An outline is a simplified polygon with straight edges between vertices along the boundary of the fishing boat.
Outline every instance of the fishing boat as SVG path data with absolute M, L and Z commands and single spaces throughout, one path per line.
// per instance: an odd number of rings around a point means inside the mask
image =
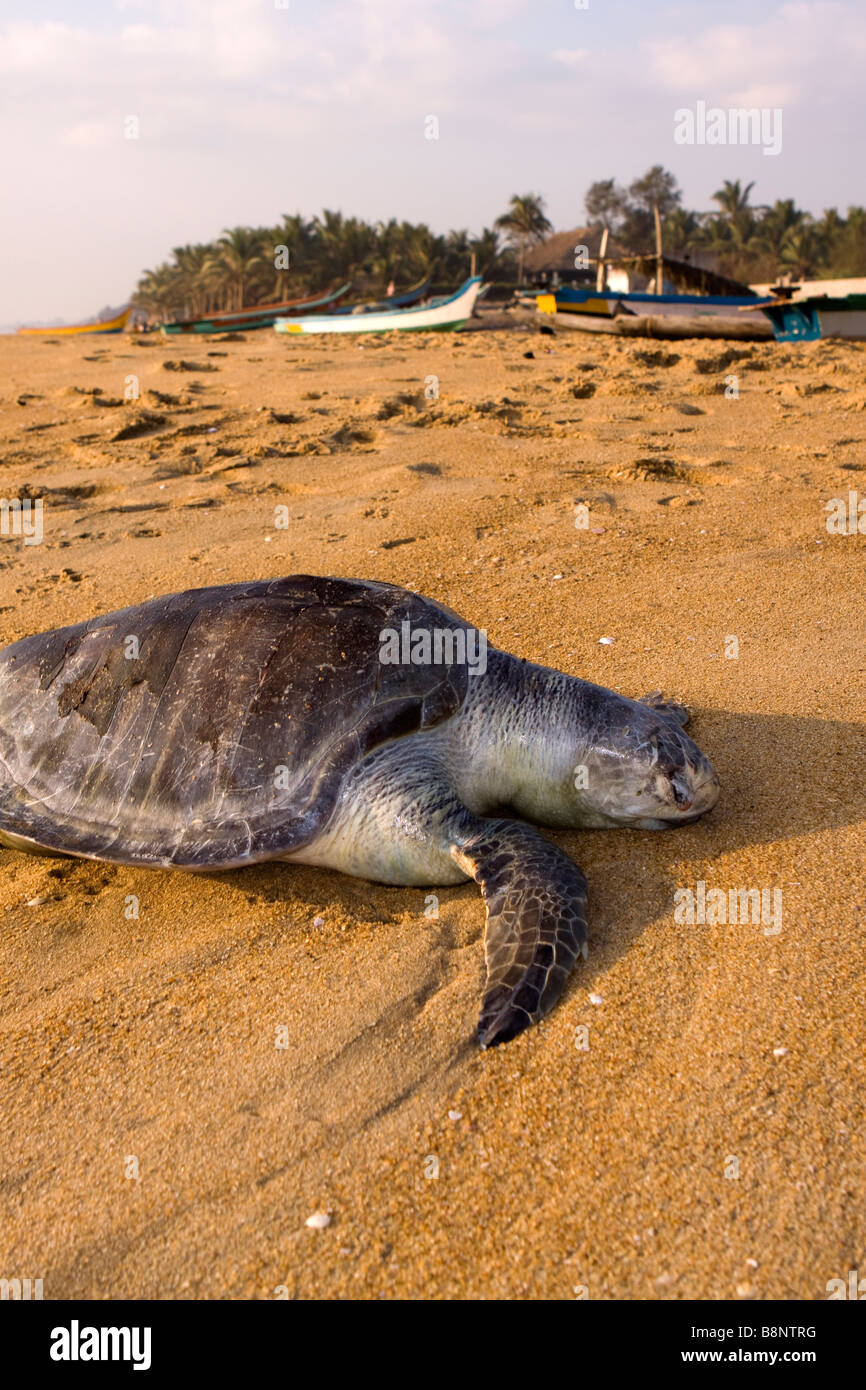
M 536 308 L 558 327 L 626 336 L 665 338 L 728 338 L 742 340 L 771 338 L 773 331 L 761 309 L 772 301 L 751 294 L 725 295 L 662 294 L 606 291 L 562 287 L 551 293 L 536 296 Z
M 376 312 L 414 305 L 426 295 L 432 282 L 432 275 L 428 275 L 425 279 L 401 293 L 392 295 L 376 301 L 371 301 L 342 306 L 332 311 L 336 314 L 340 315 Z
M 177 320 L 161 325 L 161 332 L 168 336 L 184 333 L 216 333 L 228 331 L 247 331 L 271 326 L 288 309 L 299 313 L 333 304 L 349 291 L 350 286 L 348 282 L 335 291 L 271 304 L 253 306 L 235 311 L 221 311 L 200 319 Z
M 812 294 L 800 299 L 776 298 L 764 305 L 763 312 L 770 323 L 776 340 L 781 342 L 810 341 L 833 338 L 866 340 L 866 294 L 855 293 L 842 296 Z
M 113 318 L 106 320 L 73 325 L 66 325 L 50 327 L 21 327 L 17 330 L 19 334 L 35 336 L 57 336 L 79 334 L 111 334 L 123 331 L 131 308 L 127 305 Z
M 470 318 L 481 287 L 481 277 L 473 276 L 466 280 L 454 294 L 433 299 L 424 305 L 358 314 L 340 315 L 336 314 L 277 319 L 274 327 L 277 332 L 291 334 L 354 333 L 370 333 L 394 331 L 425 331 L 459 329 Z

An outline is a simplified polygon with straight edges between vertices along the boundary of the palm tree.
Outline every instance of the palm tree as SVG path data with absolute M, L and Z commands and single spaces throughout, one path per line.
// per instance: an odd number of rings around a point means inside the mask
M 164 263 L 153 270 L 144 270 L 131 300 L 134 305 L 146 311 L 150 316 L 163 322 L 173 316 L 177 306 L 177 278 L 175 268 Z
M 803 224 L 806 214 L 797 208 L 792 199 L 776 200 L 772 207 L 766 209 L 758 224 L 757 235 L 762 244 L 770 251 L 778 254 L 785 239 L 788 235 Z
M 836 275 L 857 277 L 866 274 L 866 209 L 851 205 L 847 211 L 847 218 L 843 221 L 834 250 L 832 268 Z
M 669 254 L 673 256 L 681 256 L 703 240 L 703 230 L 695 214 L 677 206 L 664 221 L 664 235 Z
M 783 268 L 792 274 L 795 279 L 803 279 L 811 277 L 819 264 L 821 244 L 814 227 L 811 223 L 806 222 L 789 230 L 784 237 L 780 250 L 780 261 Z
M 623 189 L 619 187 L 614 179 L 595 181 L 586 192 L 584 199 L 585 210 L 591 225 L 606 228 L 610 231 L 614 231 L 621 220 L 627 203 L 627 195 Z
M 313 241 L 311 224 L 299 213 L 292 215 L 283 215 L 281 224 L 266 236 L 269 246 L 270 259 L 273 263 L 275 276 L 273 290 L 274 298 L 279 300 L 288 296 L 290 281 L 303 275 Z M 276 249 L 279 245 L 289 248 L 289 266 L 277 268 Z
M 196 318 L 206 311 L 208 295 L 213 290 L 210 263 L 212 256 L 212 247 L 202 244 L 197 244 L 174 248 L 172 253 L 175 264 L 173 268 L 176 287 L 182 298 L 184 311 Z
M 518 249 L 518 285 L 523 282 L 523 269 L 526 250 L 544 238 L 552 229 L 552 225 L 547 218 L 544 211 L 544 202 L 540 194 L 512 195 L 509 206 L 509 211 L 497 218 L 494 227 L 505 232 L 507 241 Z
M 749 202 L 749 195 L 755 183 L 751 182 L 743 189 L 740 180 L 725 180 L 721 189 L 711 196 L 719 204 L 720 214 L 708 220 L 708 237 L 711 247 L 724 255 L 729 266 L 746 262 L 754 256 L 757 227 L 756 211 L 767 211 L 753 209 Z
M 376 249 L 376 230 L 368 224 L 356 218 L 344 218 L 341 213 L 325 209 L 320 217 L 316 217 L 313 222 L 313 231 L 318 259 L 328 278 L 350 279 L 360 271 L 369 271 L 373 265 Z
M 233 294 L 233 308 L 239 309 L 243 307 L 245 286 L 250 273 L 262 263 L 261 233 L 249 227 L 239 227 L 232 229 L 226 229 L 215 245 L 213 254 L 207 264 L 208 271 L 223 282 Z
M 724 180 L 722 188 L 712 195 L 713 200 L 719 204 L 722 214 L 732 221 L 742 220 L 745 214 L 751 211 L 749 200 L 750 193 L 755 184 L 752 180 L 743 190 L 740 180 Z
M 476 274 L 485 277 L 489 272 L 500 255 L 499 237 L 495 228 L 484 227 L 479 235 L 470 238 L 469 247 L 470 251 L 475 257 L 475 266 Z

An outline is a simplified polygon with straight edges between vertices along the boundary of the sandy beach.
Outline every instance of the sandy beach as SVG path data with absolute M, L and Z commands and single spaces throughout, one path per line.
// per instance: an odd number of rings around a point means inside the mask
M 198 877 L 0 851 L 0 1066 L 5 1114 L 0 1176 L 0 1267 L 44 1282 L 44 1298 L 826 1299 L 827 1281 L 866 1266 L 866 1161 L 864 1146 L 866 957 L 863 535 L 828 533 L 826 503 L 866 493 L 866 345 L 631 341 L 539 332 L 530 317 L 487 313 L 463 334 L 290 340 L 267 331 L 236 337 L 0 339 L 1 496 L 44 499 L 42 544 L 4 535 L 0 547 L 0 642 L 180 589 L 299 572 L 391 580 L 447 603 L 505 649 L 634 696 L 661 689 L 693 708 L 691 732 L 719 772 L 723 796 L 706 819 L 672 832 L 550 833 L 582 865 L 590 887 L 590 951 L 551 1017 L 507 1045 L 482 1054 L 473 1040 L 483 975 L 483 904 L 475 884 L 440 889 L 438 919 L 425 916 L 426 889 L 391 888 L 285 863 Z M 781 925 L 677 922 L 675 892 L 696 886 L 781 891 Z M 304 1225 L 314 1211 L 331 1216 L 324 1230 Z

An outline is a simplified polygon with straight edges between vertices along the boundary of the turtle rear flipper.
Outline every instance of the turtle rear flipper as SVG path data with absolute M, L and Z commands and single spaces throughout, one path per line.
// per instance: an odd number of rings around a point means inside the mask
M 485 944 L 487 976 L 478 1031 L 482 1049 L 507 1041 L 550 1012 L 560 995 L 578 954 L 587 955 L 586 907 L 587 891 L 584 875 L 575 863 L 535 830 L 522 823 L 503 820 L 481 821 L 478 831 L 451 848 L 453 857 L 480 885 L 487 909 Z

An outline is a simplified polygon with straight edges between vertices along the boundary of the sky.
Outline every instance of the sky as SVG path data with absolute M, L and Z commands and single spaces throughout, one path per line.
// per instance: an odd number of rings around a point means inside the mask
M 424 221 L 435 231 L 491 225 L 514 193 L 540 192 L 555 227 L 568 230 L 584 220 L 583 194 L 597 178 L 629 182 L 659 162 L 676 174 L 687 206 L 704 210 L 725 178 L 755 181 L 754 203 L 790 196 L 809 211 L 866 203 L 862 149 L 866 112 L 866 4 L 861 0 L 748 1 L 546 0 L 71 0 L 0 0 L 0 246 L 0 323 L 86 318 L 104 306 L 124 304 L 143 269 L 166 259 L 174 246 L 214 239 L 226 226 L 270 224 L 297 210 L 309 217 L 326 207 L 369 219 Z M 781 152 L 766 155 L 761 145 L 677 144 L 675 112 L 708 108 L 755 107 L 781 111 Z

